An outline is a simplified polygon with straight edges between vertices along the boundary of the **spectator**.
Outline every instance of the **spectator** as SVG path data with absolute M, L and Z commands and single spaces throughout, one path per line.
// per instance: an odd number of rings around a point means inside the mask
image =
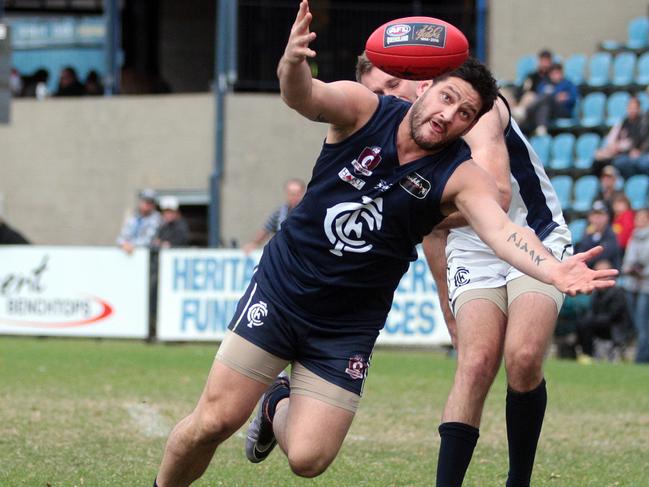
M 616 236 L 609 223 L 610 220 L 606 205 L 600 200 L 593 202 L 593 206 L 588 216 L 588 226 L 585 234 L 581 241 L 576 245 L 576 252 L 582 252 L 588 250 L 598 245 L 604 246 L 604 250 L 595 260 L 589 263 L 591 267 L 601 260 L 608 260 L 614 268 L 619 269 L 621 264 L 620 251 Z
M 102 96 L 104 93 L 104 87 L 101 81 L 99 74 L 95 70 L 91 70 L 87 75 L 84 85 L 85 94 L 89 96 Z
M 635 360 L 639 363 L 649 363 L 649 209 L 645 208 L 636 212 L 635 219 L 635 228 L 627 248 L 623 263 L 622 270 L 624 277 L 623 284 L 626 291 L 627 301 L 637 333 L 637 352 Z
M 586 356 L 586 362 L 594 356 L 594 338 L 599 338 L 607 340 L 612 340 L 614 344 L 623 347 L 628 343 L 632 334 L 632 326 L 625 298 L 625 292 L 623 288 L 617 285 L 606 289 L 598 289 L 593 292 L 591 306 L 587 313 L 576 321 L 577 335 L 582 354 Z M 612 268 L 611 262 L 604 259 L 597 262 L 594 267 L 596 270 Z
M 619 178 L 619 174 L 616 168 L 610 164 L 601 169 L 599 178 L 600 184 L 600 189 L 594 200 L 603 201 L 612 220 L 614 214 L 613 209 L 613 199 L 621 192 L 617 189 Z
M 45 69 L 42 68 L 35 71 L 31 76 L 27 76 L 23 79 L 22 96 L 25 97 L 34 97 L 40 100 L 44 99 L 50 95 L 47 85 L 49 78 L 49 72 Z
M 0 215 L 0 245 L 10 245 L 29 244 L 30 242 L 19 232 L 7 224 Z
M 150 189 L 145 189 L 139 195 L 138 204 L 135 213 L 126 220 L 117 239 L 117 244 L 126 252 L 130 254 L 137 247 L 149 247 L 153 239 L 161 224 L 161 218 L 160 214 L 156 209 L 156 195 L 154 191 Z
M 253 239 L 243 247 L 243 251 L 247 254 L 260 247 L 271 236 L 279 231 L 283 222 L 285 221 L 289 214 L 298 204 L 301 201 L 306 189 L 306 184 L 300 179 L 293 178 L 287 181 L 284 186 L 286 202 L 272 213 L 262 228 L 258 230 Z
M 549 71 L 553 61 L 553 56 L 551 51 L 544 49 L 537 54 L 537 69 L 529 75 L 523 83 L 519 95 L 519 103 L 511 112 L 519 123 L 523 123 L 528 109 L 537 99 L 537 91 L 540 84 L 549 80 Z
M 574 108 L 578 95 L 577 87 L 569 80 L 564 77 L 563 66 L 559 63 L 555 63 L 550 67 L 549 74 L 549 79 L 540 82 L 537 88 L 537 99 L 528 107 L 526 118 L 525 127 L 529 133 L 536 129 L 536 134 L 543 134 L 547 133 L 547 127 L 555 120 L 559 118 L 568 118 L 572 117 Z
M 76 71 L 73 67 L 67 66 L 60 71 L 58 90 L 54 95 L 58 97 L 71 96 L 83 96 L 85 92 L 83 84 L 79 80 Z
M 641 155 L 640 147 L 645 141 L 643 138 L 643 126 L 644 126 L 640 103 L 637 97 L 633 96 L 629 100 L 625 118 L 613 126 L 608 133 L 605 140 L 605 145 L 596 151 L 593 169 L 597 172 L 603 166 L 611 163 L 618 169 L 622 176 L 626 178 L 635 173 L 635 167 L 634 160 Z
M 162 224 L 158 230 L 152 244 L 156 248 L 185 247 L 189 245 L 190 241 L 190 233 L 188 224 L 179 211 L 179 204 L 178 199 L 174 196 L 165 196 L 160 198 L 159 206 L 162 214 Z
M 613 214 L 613 219 L 612 228 L 616 235 L 623 256 L 634 228 L 634 212 L 627 196 L 622 192 L 618 192 L 613 198 L 612 202 Z

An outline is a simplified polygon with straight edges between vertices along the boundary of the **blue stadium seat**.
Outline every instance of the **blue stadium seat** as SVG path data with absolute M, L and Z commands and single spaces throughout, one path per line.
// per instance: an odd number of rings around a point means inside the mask
M 606 126 L 611 127 L 620 121 L 625 117 L 629 100 L 631 96 L 629 92 L 623 91 L 620 91 L 613 93 L 608 97 L 606 105 Z
M 606 102 L 606 95 L 601 92 L 592 92 L 584 97 L 581 104 L 581 110 L 580 123 L 583 127 L 590 128 L 600 127 L 604 122 L 604 118 Z
M 574 182 L 574 197 L 572 205 L 573 210 L 581 212 L 587 212 L 592 206 L 593 201 L 599 190 L 599 181 L 597 177 L 593 175 L 587 175 L 581 177 Z
M 645 112 L 649 109 L 649 94 L 645 91 L 641 91 L 636 93 L 636 97 L 637 97 L 640 103 L 641 109 L 644 113 Z
M 587 56 L 584 54 L 574 54 L 567 58 L 564 64 L 564 71 L 565 77 L 578 86 L 584 83 L 587 60 Z
M 649 46 L 649 18 L 645 16 L 632 19 L 628 24 L 626 48 L 630 49 L 643 49 Z
M 547 167 L 550 157 L 550 149 L 552 141 L 552 137 L 549 135 L 535 135 L 530 138 L 530 143 L 532 147 L 538 156 L 544 167 Z
M 583 218 L 579 218 L 581 219 L 576 219 L 572 221 L 568 224 L 569 229 L 572 235 L 573 245 L 581 241 L 582 239 L 588 224 L 587 220 Z
M 646 52 L 639 57 L 636 64 L 636 74 L 634 80 L 636 84 L 641 85 L 649 85 L 649 52 Z
M 550 160 L 548 166 L 550 169 L 557 170 L 564 170 L 572 167 L 573 159 L 573 152 L 575 144 L 575 136 L 570 133 L 563 133 L 555 136 L 552 141 Z
M 576 142 L 575 153 L 575 159 L 573 164 L 576 169 L 591 169 L 595 153 L 601 143 L 601 138 L 597 133 L 588 132 L 579 136 Z
M 587 81 L 587 84 L 592 87 L 603 87 L 609 84 L 610 81 L 609 74 L 612 58 L 611 54 L 607 52 L 598 52 L 591 56 L 589 63 L 589 73 Z
M 612 84 L 616 87 L 625 87 L 631 85 L 634 79 L 634 76 L 637 58 L 633 52 L 620 52 L 615 57 L 613 61 L 612 72 Z
M 516 85 L 521 86 L 528 76 L 530 74 L 536 69 L 537 65 L 537 59 L 535 55 L 524 55 L 519 58 L 516 65 Z
M 551 183 L 554 188 L 559 200 L 561 206 L 564 211 L 569 210 L 571 206 L 573 181 L 571 177 L 566 175 L 561 175 L 559 176 L 555 176 L 551 179 Z
M 631 202 L 632 207 L 636 210 L 647 206 L 647 199 L 649 187 L 649 176 L 642 174 L 637 174 L 630 177 L 624 182 L 624 191 Z

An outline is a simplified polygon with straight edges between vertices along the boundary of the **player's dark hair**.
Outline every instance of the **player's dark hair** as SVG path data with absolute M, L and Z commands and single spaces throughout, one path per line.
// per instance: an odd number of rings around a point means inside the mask
M 456 77 L 468 82 L 479 95 L 482 102 L 482 106 L 476 117 L 476 120 L 489 111 L 490 111 L 498 95 L 498 88 L 497 83 L 490 71 L 486 66 L 473 57 L 470 57 L 458 68 L 435 78 L 436 83 L 450 77 Z
M 367 56 L 365 50 L 357 57 L 356 70 L 355 74 L 356 76 L 356 81 L 360 83 L 362 76 L 370 72 L 374 66 Z

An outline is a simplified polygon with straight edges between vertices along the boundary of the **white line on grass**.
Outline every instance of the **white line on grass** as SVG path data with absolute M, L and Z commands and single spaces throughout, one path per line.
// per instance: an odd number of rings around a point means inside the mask
M 152 438 L 165 437 L 169 434 L 171 427 L 163 417 L 158 412 L 155 408 L 145 403 L 127 404 L 125 407 L 132 421 L 144 436 Z

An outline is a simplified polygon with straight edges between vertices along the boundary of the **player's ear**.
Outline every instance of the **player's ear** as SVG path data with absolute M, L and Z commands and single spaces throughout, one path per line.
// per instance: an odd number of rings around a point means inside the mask
M 423 80 L 425 81 L 421 81 L 418 83 L 416 91 L 417 97 L 420 97 L 426 90 L 432 86 L 433 82 L 432 80 Z

